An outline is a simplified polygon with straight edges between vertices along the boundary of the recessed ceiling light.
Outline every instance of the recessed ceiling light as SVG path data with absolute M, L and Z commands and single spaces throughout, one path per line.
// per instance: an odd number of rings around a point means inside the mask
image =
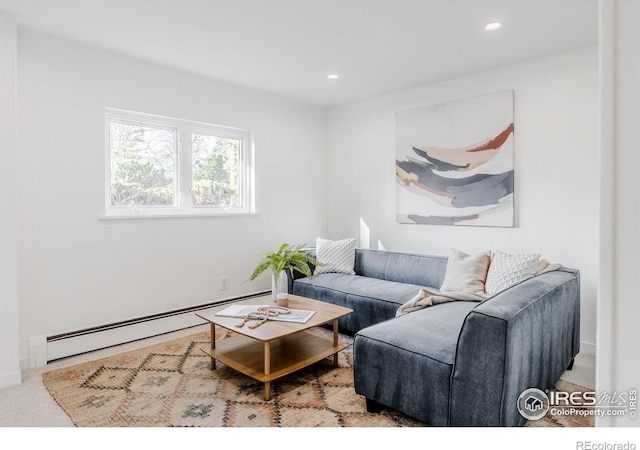
M 336 74 L 329 74 L 327 78 L 333 80 L 337 79 L 340 77 Z
M 503 25 L 499 22 L 493 22 L 488 24 L 483 28 L 487 31 L 494 31 L 500 29 L 502 26 Z

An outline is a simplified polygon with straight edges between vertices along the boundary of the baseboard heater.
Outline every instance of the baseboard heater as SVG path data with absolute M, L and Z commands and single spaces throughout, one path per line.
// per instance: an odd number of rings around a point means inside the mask
M 60 334 L 46 337 L 46 362 L 52 362 L 60 359 L 135 341 L 205 324 L 205 322 L 194 314 L 197 311 L 238 301 L 253 298 L 267 294 L 271 291 L 266 291 L 209 303 L 151 315 Z

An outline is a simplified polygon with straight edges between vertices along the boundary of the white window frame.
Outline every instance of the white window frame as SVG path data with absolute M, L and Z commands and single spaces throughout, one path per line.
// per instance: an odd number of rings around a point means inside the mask
M 254 163 L 254 144 L 253 133 L 248 130 L 129 111 L 107 108 L 105 115 L 105 198 L 104 219 L 175 217 L 197 217 L 243 215 L 255 214 Z M 176 142 L 175 149 L 174 206 L 120 207 L 111 205 L 111 165 L 110 126 L 112 121 L 144 126 L 168 128 L 175 130 Z M 240 149 L 239 174 L 240 206 L 221 207 L 203 206 L 193 206 L 192 201 L 192 134 L 204 134 L 240 140 Z

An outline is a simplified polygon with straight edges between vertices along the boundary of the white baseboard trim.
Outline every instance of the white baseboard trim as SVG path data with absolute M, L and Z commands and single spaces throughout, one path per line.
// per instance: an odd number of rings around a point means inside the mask
M 30 368 L 30 358 L 28 357 L 23 357 L 19 359 L 19 364 L 20 370 L 26 370 Z
M 0 375 L 0 389 L 2 389 L 18 385 L 22 383 L 21 371 L 20 370 L 12 372 L 6 374 Z
M 37 336 L 29 338 L 29 367 L 34 368 L 43 366 L 47 364 L 47 340 L 46 336 Z
M 583 341 L 580 341 L 580 353 L 582 353 L 594 356 L 596 355 L 596 344 Z
M 135 319 L 127 323 L 120 323 L 49 338 L 47 340 L 45 361 L 38 360 L 38 365 L 45 365 L 49 362 L 63 358 L 139 340 L 183 329 L 205 324 L 204 320 L 196 316 L 197 311 L 207 309 L 218 304 L 217 303 L 159 315 L 149 318 Z M 224 300 L 218 303 L 221 304 L 265 294 L 265 292 L 246 295 L 240 298 Z M 30 362 L 33 364 L 33 357 Z
M 149 321 L 91 333 L 48 342 L 47 347 L 47 362 L 92 351 L 126 343 L 206 323 L 191 312 Z

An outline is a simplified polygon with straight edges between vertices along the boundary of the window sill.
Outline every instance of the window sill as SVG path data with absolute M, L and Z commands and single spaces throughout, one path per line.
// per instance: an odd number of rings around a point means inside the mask
M 178 219 L 182 218 L 184 219 L 205 218 L 244 217 L 254 217 L 259 215 L 256 213 L 234 212 L 230 213 L 212 213 L 190 214 L 180 214 L 176 213 L 160 214 L 146 214 L 142 213 L 138 214 L 123 214 L 119 215 L 115 214 L 111 215 L 103 215 L 99 217 L 99 221 L 109 221 L 132 220 L 147 220 L 170 219 Z

